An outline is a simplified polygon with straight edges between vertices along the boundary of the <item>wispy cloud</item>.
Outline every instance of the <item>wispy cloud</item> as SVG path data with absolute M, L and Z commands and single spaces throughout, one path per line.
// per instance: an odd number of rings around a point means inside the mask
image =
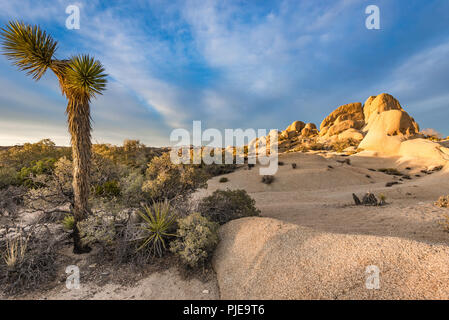
M 382 30 L 370 31 L 365 28 L 365 0 L 314 1 L 250 1 L 176 0 L 168 2 L 160 0 L 131 2 L 122 0 L 112 2 L 94 1 L 76 1 L 81 7 L 81 30 L 65 30 L 65 7 L 72 3 L 67 0 L 10 1 L 0 0 L 0 22 L 17 18 L 42 25 L 59 39 L 61 56 L 87 52 L 93 54 L 103 62 L 110 76 L 109 90 L 93 104 L 95 124 L 94 139 L 116 143 L 128 137 L 139 138 L 150 144 L 166 144 L 171 128 L 190 127 L 192 120 L 203 120 L 204 126 L 220 128 L 283 128 L 294 120 L 318 122 L 332 110 L 342 104 L 366 99 L 370 95 L 386 91 L 396 96 L 424 126 L 449 134 L 449 127 L 440 120 L 449 117 L 448 99 L 449 48 L 446 31 L 449 25 L 443 14 L 449 6 L 443 0 L 395 2 L 380 0 Z M 45 116 L 52 124 L 47 134 L 65 136 L 64 117 L 60 104 L 64 104 L 54 79 L 49 76 L 37 85 L 14 71 L 3 61 L 0 65 L 0 84 L 9 90 L 0 94 L 0 111 L 21 127 Z M 30 117 L 31 111 L 40 109 L 41 113 Z M 432 121 L 432 112 L 439 117 Z

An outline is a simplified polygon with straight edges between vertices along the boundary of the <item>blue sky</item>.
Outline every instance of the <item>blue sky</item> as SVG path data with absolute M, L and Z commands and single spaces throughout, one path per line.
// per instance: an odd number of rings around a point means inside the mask
M 283 129 L 296 119 L 318 124 L 337 106 L 352 102 L 363 102 L 371 95 L 387 92 L 394 95 L 423 128 L 432 128 L 449 136 L 449 0 L 358 0 L 250 1 L 210 0 L 130 1 L 0 0 L 0 22 L 3 26 L 8 20 L 17 19 L 39 25 L 50 32 L 60 43 L 57 57 L 61 58 L 80 53 L 92 54 L 102 61 L 109 75 L 108 89 L 103 96 L 93 102 L 94 142 L 119 144 L 126 138 L 139 139 L 147 145 L 168 145 L 169 133 L 175 128 L 191 129 L 193 120 L 201 120 L 204 128 L 250 128 Z M 55 77 L 50 73 L 37 83 L 12 67 L 4 57 L 0 57 L 0 145 L 10 145 L 48 138 L 63 146 L 69 143 L 64 113 L 66 102 L 60 94 Z M 81 30 L 68 30 L 65 26 L 67 5 L 76 4 L 81 8 Z M 367 30 L 365 8 L 373 4 L 380 8 L 381 30 Z

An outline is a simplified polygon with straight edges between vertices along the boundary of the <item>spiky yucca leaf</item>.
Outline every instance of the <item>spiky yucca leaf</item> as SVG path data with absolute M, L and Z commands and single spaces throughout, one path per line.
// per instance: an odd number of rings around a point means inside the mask
M 0 28 L 0 35 L 3 54 L 7 56 L 10 60 L 14 61 L 14 65 L 18 66 L 21 70 L 25 71 L 36 80 L 40 79 L 52 64 L 53 58 L 56 51 L 58 43 L 49 35 L 38 26 L 27 25 L 22 22 L 11 22 L 4 28 Z
M 101 63 L 88 55 L 80 55 L 74 57 L 69 61 L 65 76 L 65 91 L 69 93 L 74 99 L 82 101 L 89 101 L 98 94 L 102 94 L 106 87 L 107 82 L 106 78 L 107 76 L 104 72 L 105 70 Z
M 170 233 L 176 222 L 176 216 L 172 211 L 169 202 L 165 201 L 166 202 L 153 203 L 152 207 L 144 207 L 145 212 L 137 211 L 144 221 L 144 225 L 142 228 L 148 233 L 142 245 L 138 249 L 138 251 L 147 248 L 151 252 L 160 256 L 161 257 L 166 246 L 165 241 L 169 238 L 177 235 Z

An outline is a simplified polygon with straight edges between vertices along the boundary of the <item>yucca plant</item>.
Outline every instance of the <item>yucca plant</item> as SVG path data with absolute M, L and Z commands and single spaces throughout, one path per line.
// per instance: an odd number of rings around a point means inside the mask
M 176 216 L 172 211 L 171 207 L 168 201 L 163 202 L 155 202 L 151 207 L 145 206 L 144 208 L 144 212 L 138 211 L 139 215 L 142 217 L 143 221 L 142 229 L 145 231 L 146 235 L 142 244 L 137 250 L 148 249 L 153 254 L 161 257 L 166 247 L 166 241 L 168 238 L 176 236 L 176 235 L 172 233 L 176 222 Z
M 17 264 L 24 260 L 27 248 L 28 240 L 29 239 L 23 240 L 22 235 L 14 238 L 6 240 L 6 250 L 3 257 L 6 264 L 9 268 L 14 268 Z
M 59 43 L 38 26 L 33 26 L 17 21 L 7 23 L 6 27 L 0 29 L 1 52 L 20 69 L 38 81 L 49 68 L 57 76 L 62 93 L 68 100 L 66 111 L 68 119 L 68 127 L 71 139 L 73 162 L 73 174 L 74 206 L 73 213 L 75 222 L 73 236 L 75 253 L 82 253 L 90 251 L 90 248 L 83 246 L 79 235 L 78 222 L 84 220 L 90 213 L 88 202 L 89 192 L 89 181 L 91 161 L 91 124 L 90 101 L 105 90 L 107 81 L 105 71 L 101 63 L 88 55 L 75 56 L 68 59 L 56 59 L 55 54 Z
M 62 223 L 64 230 L 69 231 L 73 231 L 75 223 L 75 221 L 73 215 L 66 215 L 63 220 Z

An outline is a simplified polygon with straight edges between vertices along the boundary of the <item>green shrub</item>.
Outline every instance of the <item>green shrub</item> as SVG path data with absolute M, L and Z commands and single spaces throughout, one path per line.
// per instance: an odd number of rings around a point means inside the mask
M 229 181 L 229 179 L 225 177 L 221 177 L 223 178 L 220 178 L 219 182 L 221 183 L 225 183 Z
M 9 186 L 13 186 L 18 184 L 17 173 L 14 168 L 2 167 L 0 167 L 0 189 L 6 188 Z
M 104 212 L 96 212 L 88 216 L 86 220 L 79 222 L 78 225 L 80 236 L 84 245 L 88 245 L 89 246 L 95 243 L 99 243 L 101 245 L 105 248 L 113 245 L 116 238 L 116 228 L 115 217 L 113 214 Z
M 208 175 L 200 168 L 190 165 L 175 164 L 171 162 L 170 156 L 169 152 L 162 155 L 162 156 L 154 158 L 149 165 L 146 174 L 146 180 L 143 184 L 142 189 L 154 201 L 163 201 L 167 199 L 171 200 L 178 196 L 185 196 L 193 192 L 198 188 L 202 188 L 207 186 Z
M 137 169 L 132 171 L 127 175 L 121 178 L 119 183 L 120 185 L 120 194 L 122 202 L 126 204 L 129 207 L 135 208 L 140 207 L 140 203 L 145 201 L 145 195 L 142 190 L 142 186 L 144 182 L 144 175 Z
M 202 166 L 203 169 L 208 176 L 213 177 L 217 176 L 234 172 L 236 170 L 237 166 L 236 164 L 213 164 L 207 165 L 203 163 Z
M 182 219 L 178 220 L 179 227 L 177 231 L 177 239 L 171 243 L 170 250 L 178 256 L 187 265 L 194 268 L 207 261 L 210 257 L 217 245 L 219 240 L 218 235 L 218 224 L 210 221 L 199 213 L 193 213 Z
M 210 196 L 206 197 L 200 201 L 198 208 L 200 213 L 205 217 L 220 224 L 224 224 L 232 220 L 250 216 L 257 216 L 261 213 L 255 206 L 255 200 L 250 197 L 245 190 L 217 190 Z
M 170 238 L 175 236 L 174 232 L 176 221 L 176 216 L 173 212 L 167 200 L 166 202 L 155 203 L 150 207 L 145 207 L 145 212 L 138 211 L 144 222 L 142 227 L 145 232 L 145 239 L 142 245 L 137 250 L 147 249 L 150 253 L 162 257 L 163 253 L 166 248 L 166 241 Z
M 70 157 L 71 153 L 71 148 L 67 147 L 56 147 L 54 143 L 50 140 L 46 139 L 33 144 L 29 143 L 19 146 L 10 147 L 0 151 L 0 163 L 5 166 L 13 168 L 19 172 L 21 168 L 25 167 L 29 168 L 35 165 L 37 161 L 48 159 L 58 159 L 64 156 Z
M 41 187 L 42 185 L 34 181 L 33 177 L 40 175 L 48 175 L 52 174 L 55 168 L 55 165 L 57 161 L 55 158 L 47 158 L 36 161 L 31 161 L 30 167 L 22 167 L 17 176 L 20 183 L 28 187 Z
M 118 181 L 112 180 L 113 181 L 108 181 L 102 184 L 95 187 L 95 194 L 96 196 L 108 198 L 121 196 L 120 195 L 120 191 L 121 193 L 120 187 Z

